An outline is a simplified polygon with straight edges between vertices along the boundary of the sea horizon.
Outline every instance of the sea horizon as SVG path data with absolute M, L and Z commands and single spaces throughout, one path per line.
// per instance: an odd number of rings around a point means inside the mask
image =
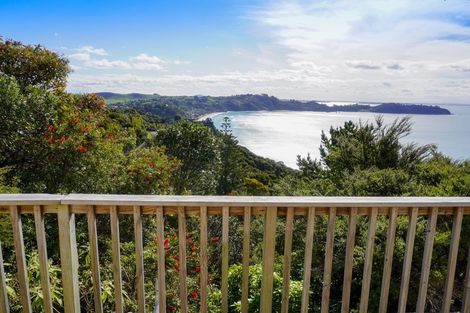
M 339 127 L 349 120 L 356 122 L 373 121 L 377 115 L 382 115 L 387 124 L 400 117 L 410 116 L 413 127 L 411 134 L 402 141 L 407 143 L 414 142 L 420 144 L 436 144 L 438 152 L 457 160 L 463 160 L 470 159 L 470 146 L 466 144 L 470 130 L 470 105 L 460 104 L 441 104 L 440 106 L 449 110 L 452 115 L 433 115 L 381 114 L 365 112 L 336 112 L 290 111 L 286 110 L 278 111 L 233 111 L 213 113 L 208 114 L 199 119 L 211 118 L 216 128 L 220 129 L 221 120 L 226 116 L 231 119 L 232 132 L 242 146 L 246 147 L 255 154 L 281 162 L 292 168 L 297 168 L 296 161 L 298 155 L 305 158 L 309 153 L 312 158 L 320 158 L 319 149 L 321 141 L 321 131 L 327 133 L 330 127 Z

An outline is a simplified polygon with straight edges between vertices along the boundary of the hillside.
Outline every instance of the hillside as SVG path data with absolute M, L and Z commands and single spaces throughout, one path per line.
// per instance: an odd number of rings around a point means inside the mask
M 143 94 L 137 93 L 121 94 L 109 92 L 101 92 L 97 94 L 101 96 L 107 100 L 105 101 L 109 104 L 131 101 L 135 100 L 150 99 L 154 97 L 154 95 Z
M 264 110 L 269 111 L 280 110 L 303 111 L 332 112 L 367 112 L 380 113 L 413 114 L 446 115 L 452 114 L 447 109 L 437 106 L 413 104 L 385 103 L 374 106 L 362 104 L 347 105 L 341 106 L 330 106 L 313 101 L 283 100 L 270 96 L 264 94 L 260 95 L 254 95 L 250 94 L 220 97 L 206 96 L 169 96 L 133 94 L 97 93 L 105 98 L 106 102 L 113 108 L 128 109 L 135 109 L 143 112 L 150 113 L 172 119 L 179 117 L 193 119 L 208 113 L 231 111 L 259 111 Z

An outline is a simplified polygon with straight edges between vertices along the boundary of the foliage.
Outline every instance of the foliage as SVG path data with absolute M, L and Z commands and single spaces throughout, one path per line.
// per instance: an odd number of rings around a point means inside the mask
M 242 182 L 242 177 L 243 173 L 240 165 L 242 156 L 240 151 L 237 148 L 238 141 L 237 141 L 235 136 L 233 136 L 231 128 L 231 120 L 226 116 L 222 125 L 220 145 L 220 150 L 221 166 L 217 188 L 217 194 L 224 195 L 232 193 L 239 189 Z
M 412 144 L 403 144 L 399 141 L 411 132 L 412 123 L 408 117 L 396 120 L 390 125 L 384 125 L 382 116 L 380 116 L 376 118 L 375 125 L 361 122 L 357 125 L 350 121 L 345 123 L 343 127 L 334 128 L 330 128 L 329 137 L 322 132 L 320 151 L 322 162 L 330 171 L 331 175 L 340 177 L 342 174 L 354 172 L 357 169 L 361 170 L 376 167 L 379 169 L 391 168 L 410 169 L 431 155 L 435 147 L 431 145 L 419 146 Z
M 35 312 L 39 312 L 44 311 L 43 295 L 40 278 L 40 269 L 38 253 L 34 251 L 26 257 L 29 259 L 27 269 L 28 277 L 30 284 L 30 291 L 32 310 Z M 61 279 L 61 269 L 50 261 L 48 263 L 48 270 L 50 282 L 50 294 L 54 312 L 61 312 L 61 308 L 63 307 L 63 302 L 62 295 L 63 293 Z M 15 271 L 7 271 L 6 276 L 7 286 L 8 284 L 7 290 L 11 308 L 13 312 L 21 311 L 21 305 L 19 295 L 19 286 L 17 281 L 10 273 Z M 9 264 L 5 264 L 6 266 L 10 266 Z
M 94 94 L 76 95 L 64 92 L 69 64 L 64 58 L 39 46 L 28 46 L 17 42 L 0 40 L 0 184 L 0 193 L 8 192 L 174 194 L 405 196 L 470 196 L 470 161 L 453 161 L 438 153 L 433 145 L 404 144 L 401 140 L 411 132 L 412 126 L 409 118 L 399 119 L 387 126 L 379 116 L 374 123 L 347 123 L 322 134 L 321 158 L 317 161 L 309 156 L 298 158 L 299 170 L 290 169 L 281 163 L 257 156 L 239 145 L 232 133 L 230 119 L 225 119 L 220 133 L 210 120 L 196 122 L 182 119 L 213 111 L 274 109 L 371 111 L 371 107 L 359 106 L 329 108 L 314 102 L 285 101 L 264 95 L 243 95 L 228 97 L 177 97 L 126 95 L 132 101 L 118 106 L 121 110 L 109 109 L 101 97 Z M 445 279 L 448 247 L 453 219 L 440 215 L 433 253 L 433 262 L 429 285 L 428 309 L 435 312 L 441 303 L 440 292 Z M 136 311 L 134 229 L 131 215 L 120 215 L 121 257 L 126 311 Z M 178 225 L 177 217 L 167 215 L 165 221 L 165 245 L 168 291 L 168 311 L 177 311 L 179 306 L 178 275 L 180 265 Z M 218 215 L 208 218 L 209 244 L 209 312 L 220 312 L 221 296 L 220 285 L 221 219 Z M 229 311 L 240 311 L 241 258 L 243 223 L 239 217 L 231 216 L 230 223 Z M 187 217 L 186 239 L 189 301 L 191 311 L 199 310 L 199 219 Z M 101 293 L 105 312 L 113 311 L 114 296 L 109 217 L 103 216 L 98 219 L 102 289 Z M 77 221 L 81 306 L 86 311 L 93 311 L 93 294 L 86 217 L 79 214 Z M 264 224 L 262 216 L 254 216 L 251 223 L 250 312 L 258 312 L 260 298 L 262 246 Z M 289 311 L 299 312 L 306 223 L 304 218 L 295 218 L 294 225 Z M 327 222 L 326 216 L 316 216 L 315 227 L 310 308 L 317 312 L 321 293 Z M 347 218 L 339 215 L 336 220 L 330 312 L 339 312 L 345 243 L 348 230 Z M 57 312 L 62 311 L 57 222 L 56 217 L 46 215 L 46 232 L 54 307 Z M 35 242 L 34 220 L 25 216 L 22 221 L 28 262 L 28 270 L 34 311 L 42 311 L 38 263 Z M 386 240 L 387 218 L 382 216 L 378 220 L 375 242 L 370 311 L 376 311 L 380 292 L 381 271 Z M 357 308 L 361 290 L 361 274 L 367 237 L 368 218 L 362 215 L 358 219 L 351 298 L 353 311 Z M 281 298 L 283 241 L 285 220 L 278 217 L 273 297 L 273 311 L 279 312 Z M 144 266 L 149 273 L 156 269 L 156 227 L 154 218 L 146 216 L 143 220 Z M 8 214 L 0 215 L 0 237 L 8 273 L 15 272 L 15 256 L 12 250 L 12 230 Z M 397 229 L 393 273 L 400 273 L 409 223 L 405 215 L 397 219 Z M 20 311 L 17 278 L 8 274 L 7 278 L 13 313 Z M 156 295 L 154 274 L 145 277 L 147 310 L 152 310 Z M 415 249 L 422 252 L 427 219 L 419 216 Z M 415 302 L 419 272 L 414 270 L 410 285 L 409 302 Z M 469 247 L 470 229 L 463 226 L 461 247 Z M 397 298 L 400 285 L 392 281 L 390 298 Z M 404 110 L 394 103 L 373 110 Z M 463 269 L 467 256 L 460 251 L 457 266 Z M 463 288 L 463 277 L 456 277 L 456 292 Z M 418 112 L 430 112 L 430 107 L 413 107 Z M 420 264 L 420 254 L 414 253 L 413 264 Z M 392 301 L 388 311 L 396 311 L 396 304 Z M 160 115 L 139 112 L 135 109 Z
M 164 117 L 168 120 L 173 120 L 182 118 L 195 119 L 200 116 L 210 113 L 232 111 L 247 111 L 278 110 L 334 112 L 365 112 L 388 113 L 415 114 L 451 114 L 448 110 L 437 106 L 421 105 L 402 105 L 394 103 L 385 103 L 374 106 L 362 104 L 331 106 L 315 101 L 284 100 L 264 94 L 249 94 L 218 97 L 208 96 L 170 96 L 135 94 L 125 95 L 110 93 L 100 93 L 113 108 L 117 108 L 134 109 Z
M 248 302 L 249 312 L 257 313 L 260 309 L 261 289 L 262 276 L 263 276 L 261 264 L 255 264 L 249 266 L 249 285 L 250 285 Z M 241 312 L 241 290 L 239 287 L 242 283 L 242 266 L 238 264 L 230 266 L 228 278 L 229 286 L 229 292 L 228 297 L 230 305 L 229 312 Z M 281 312 L 282 282 L 282 262 L 276 262 L 275 265 L 273 289 L 272 302 L 273 300 L 272 312 Z M 302 289 L 302 281 L 291 280 L 289 286 L 289 312 L 300 312 Z
M 8 40 L 4 41 L 0 36 L 0 72 L 16 78 L 20 87 L 24 89 L 30 86 L 42 87 L 48 90 L 54 89 L 57 90 L 64 90 L 70 70 L 67 59 L 39 45 L 35 46 L 25 45 L 18 41 Z
M 194 193 L 203 194 L 214 193 L 215 184 L 211 184 L 211 177 L 215 176 L 219 158 L 217 148 L 217 143 L 209 128 L 197 123 L 193 123 L 189 121 L 180 121 L 168 125 L 158 131 L 156 138 L 156 143 L 165 147 L 168 154 L 173 157 L 181 161 L 181 165 L 174 173 L 173 178 L 175 193 L 180 194 L 190 191 Z

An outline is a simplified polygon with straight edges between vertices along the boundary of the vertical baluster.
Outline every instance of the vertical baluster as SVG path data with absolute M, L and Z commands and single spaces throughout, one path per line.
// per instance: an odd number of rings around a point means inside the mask
M 281 313 L 287 313 L 289 304 L 289 286 L 290 282 L 291 262 L 292 243 L 293 231 L 294 211 L 294 207 L 289 207 L 287 210 L 285 229 L 284 257 L 283 266 L 283 287 L 282 292 Z
M 144 270 L 143 247 L 142 220 L 141 206 L 134 206 L 133 210 L 134 216 L 135 247 L 136 269 L 136 283 L 137 297 L 138 313 L 145 313 L 145 300 L 144 277 Z
M 403 264 L 401 283 L 398 307 L 398 312 L 403 313 L 406 311 L 409 284 L 413 252 L 415 236 L 416 232 L 416 227 L 418 212 L 418 208 L 412 208 L 409 217 L 409 221 L 405 246 L 405 252 Z
M 462 223 L 463 213 L 463 208 L 456 208 L 454 211 L 454 215 L 451 241 L 449 253 L 448 264 L 448 268 L 446 281 L 443 302 L 442 308 L 442 312 L 446 313 L 450 312 L 450 308 L 451 304 L 455 273 L 457 260 L 458 248 L 460 239 L 460 235 Z
M 429 276 L 431 264 L 434 238 L 436 231 L 436 227 L 438 212 L 438 207 L 433 207 L 435 208 L 430 209 L 431 213 L 427 223 L 426 236 L 423 254 L 422 262 L 421 275 L 418 296 L 416 312 L 419 313 L 424 313 L 425 311 L 426 300 Z
M 335 228 L 336 212 L 336 208 L 333 207 L 329 209 L 329 217 L 328 221 L 326 242 L 325 255 L 323 283 L 322 297 L 321 308 L 321 313 L 329 313 L 329 307 L 330 293 L 332 269 L 333 257 L 334 240 Z
M 352 278 L 353 258 L 355 242 L 356 231 L 357 215 L 357 209 L 358 208 L 354 207 L 350 209 L 348 228 L 348 232 L 346 244 L 344 274 L 343 281 L 342 304 L 341 313 L 349 313 L 351 284 L 352 282 Z
M 272 313 L 272 308 L 273 280 L 275 249 L 276 224 L 277 212 L 277 207 L 266 207 L 264 236 L 263 241 L 263 260 L 262 269 L 261 298 L 260 313 Z
M 370 288 L 371 277 L 373 261 L 373 254 L 375 237 L 377 221 L 377 208 L 371 208 L 370 210 L 368 228 L 368 232 L 366 248 L 364 260 L 363 276 L 361 293 L 360 306 L 359 313 L 367 313 L 368 311 L 369 294 Z
M 98 241 L 96 219 L 95 210 L 94 206 L 90 206 L 87 214 L 88 230 L 89 239 L 90 245 L 90 249 L 91 265 L 93 285 L 94 300 L 95 310 L 96 313 L 103 313 L 103 306 L 101 298 L 101 288 L 100 269 L 99 262 Z
M 241 311 L 243 313 L 248 313 L 248 305 L 249 283 L 249 275 L 250 253 L 250 233 L 251 211 L 251 207 L 245 207 L 244 212 L 243 238 L 243 259 L 242 264 L 243 268 L 242 273 L 242 288 Z
M 186 226 L 185 207 L 178 207 L 178 220 L 179 242 L 179 282 L 180 304 L 180 312 L 184 313 L 188 312 L 187 291 L 187 285 L 186 278 L 187 274 L 186 261 Z
M 11 206 L 10 211 L 12 224 L 13 236 L 15 250 L 17 271 L 18 277 L 20 296 L 21 304 L 23 308 L 23 312 L 32 312 L 30 298 L 29 285 L 28 281 L 27 266 L 25 254 L 25 250 L 23 237 L 21 216 L 19 210 L 17 206 Z
M 75 214 L 71 214 L 69 205 L 59 205 L 58 211 L 59 236 L 62 277 L 64 296 L 64 305 L 65 313 L 80 313 L 80 308 L 79 280 L 78 277 L 78 255 L 76 241 L 75 218 Z
M 207 218 L 207 207 L 201 207 L 200 210 L 200 277 L 201 295 L 200 312 L 203 313 L 207 312 L 207 294 L 208 272 L 208 262 L 207 243 L 208 239 Z
M 124 307 L 122 292 L 122 276 L 121 272 L 120 249 L 120 242 L 119 223 L 118 208 L 115 206 L 111 206 L 110 211 L 111 236 L 112 242 L 112 263 L 114 283 L 115 305 L 115 313 L 123 313 Z
M 223 207 L 222 212 L 222 275 L 221 280 L 222 302 L 222 313 L 228 313 L 228 277 L 229 255 L 229 207 Z
M 9 305 L 7 293 L 7 288 L 5 280 L 5 275 L 3 263 L 3 257 L 2 253 L 1 242 L 0 243 L 0 313 L 9 313 Z
M 310 284 L 311 276 L 311 270 L 313 247 L 314 226 L 315 212 L 315 207 L 309 207 L 308 211 L 306 235 L 305 246 L 304 266 L 303 285 L 301 307 L 301 313 L 307 313 L 309 305 Z
M 464 283 L 464 287 L 462 299 L 462 307 L 461 312 L 464 313 L 470 313 L 470 248 L 469 246 L 468 255 L 467 266 L 466 270 L 466 274 Z
M 51 296 L 50 280 L 49 276 L 48 263 L 47 251 L 44 220 L 44 215 L 41 206 L 35 204 L 34 209 L 35 227 L 38 250 L 39 263 L 40 267 L 40 274 L 41 288 L 43 296 L 44 312 L 49 313 L 53 312 Z
M 157 254 L 157 259 L 158 275 L 157 279 L 158 293 L 158 304 L 159 312 L 166 312 L 166 283 L 165 260 L 164 237 L 164 207 L 160 206 L 156 208 L 156 223 L 157 231 L 156 235 L 158 255 Z
M 396 232 L 396 223 L 398 208 L 390 208 L 389 219 L 389 223 L 387 233 L 386 249 L 385 251 L 383 273 L 382 278 L 381 293 L 379 305 L 379 313 L 386 313 L 388 304 L 389 292 L 391 275 L 392 271 L 393 255 L 395 242 Z

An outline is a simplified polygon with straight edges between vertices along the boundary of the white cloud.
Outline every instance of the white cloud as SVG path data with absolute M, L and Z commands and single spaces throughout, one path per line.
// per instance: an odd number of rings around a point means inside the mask
M 149 55 L 144 53 L 142 53 L 138 55 L 130 58 L 131 63 L 133 68 L 139 70 L 161 70 L 163 64 L 167 63 L 167 62 L 160 58 L 156 56 Z
M 176 60 L 178 59 L 172 61 L 172 63 L 176 65 L 185 65 L 190 64 L 190 61 L 180 60 Z
M 101 59 L 99 60 L 92 60 L 85 62 L 85 66 L 93 68 L 98 68 L 98 69 L 103 68 L 107 68 L 126 69 L 131 69 L 131 65 L 128 63 L 124 61 L 119 60 L 111 61 L 107 59 Z
M 394 94 L 406 89 L 413 92 L 407 101 L 423 101 L 428 98 L 437 101 L 435 90 L 442 92 L 438 96 L 442 99 L 451 98 L 459 102 L 468 102 L 468 94 L 457 99 L 452 88 L 448 87 L 447 80 L 460 79 L 468 80 L 470 73 L 465 71 L 470 49 L 470 26 L 462 22 L 470 19 L 470 6 L 466 0 L 422 2 L 409 0 L 381 1 L 372 0 L 358 1 L 297 1 L 273 1 L 251 11 L 247 17 L 256 23 L 272 42 L 285 51 L 284 55 L 289 67 L 296 67 L 300 64 L 314 64 L 318 68 L 328 68 L 329 74 L 323 70 L 324 78 L 330 82 L 327 90 L 311 89 L 311 98 L 349 99 L 368 100 L 397 100 Z M 381 81 L 388 81 L 387 90 L 377 89 L 376 84 Z
M 82 46 L 84 47 L 77 48 L 76 51 L 80 53 L 94 54 L 97 55 L 104 56 L 108 55 L 107 51 L 101 48 L 96 48 L 92 46 Z
M 163 69 L 163 64 L 186 65 L 191 63 L 189 61 L 179 60 L 177 59 L 173 60 L 167 59 L 163 59 L 157 56 L 145 54 L 146 53 L 142 53 L 138 55 L 130 58 L 133 68 L 140 70 L 158 70 Z
M 135 69 L 140 70 L 161 70 L 162 68 L 163 67 L 159 64 L 154 63 L 136 62 L 138 63 L 132 63 L 132 67 Z
M 100 48 L 96 48 L 92 46 L 84 46 L 73 50 L 75 52 L 68 55 L 69 60 L 70 59 L 83 62 L 86 61 L 90 61 L 92 57 L 92 55 L 95 55 L 104 56 L 108 54 L 104 49 Z
M 161 64 L 166 63 L 165 61 L 160 58 L 156 56 L 153 56 L 143 53 L 131 58 L 130 60 L 135 62 L 153 64 Z
M 171 95 L 192 94 L 205 94 L 222 95 L 246 93 L 268 93 L 284 98 L 361 101 L 444 102 L 468 102 L 470 87 L 470 25 L 461 21 L 470 20 L 470 7 L 467 0 L 420 2 L 409 0 L 379 1 L 375 0 L 353 1 L 328 1 L 280 0 L 264 2 L 263 6 L 252 8 L 247 17 L 258 36 L 264 36 L 254 48 L 241 46 L 224 59 L 208 50 L 205 59 L 199 59 L 195 65 L 188 61 L 142 53 L 121 60 L 105 59 L 94 59 L 99 55 L 108 55 L 104 49 L 86 46 L 74 51 L 69 56 L 81 66 L 101 69 L 98 75 L 83 75 L 74 72 L 71 79 L 71 90 L 78 91 L 154 92 Z M 113 73 L 107 69 L 120 69 L 119 75 Z
M 75 53 L 68 55 L 68 58 L 71 59 L 79 61 L 86 61 L 90 60 L 91 57 L 89 53 L 77 52 L 79 53 Z

